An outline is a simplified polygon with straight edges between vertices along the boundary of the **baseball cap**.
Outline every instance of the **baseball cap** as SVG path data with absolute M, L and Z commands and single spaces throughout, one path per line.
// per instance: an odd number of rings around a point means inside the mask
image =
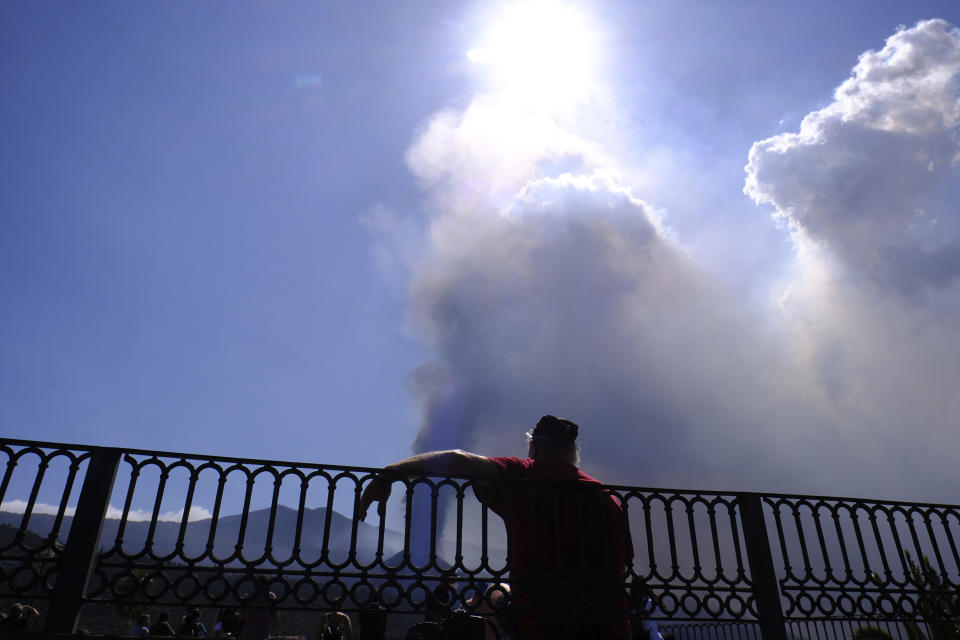
M 577 439 L 579 427 L 575 422 L 565 419 L 556 417 L 552 415 L 544 415 L 537 423 L 535 427 L 527 434 L 533 438 L 539 438 L 544 437 L 559 440 L 573 444 Z

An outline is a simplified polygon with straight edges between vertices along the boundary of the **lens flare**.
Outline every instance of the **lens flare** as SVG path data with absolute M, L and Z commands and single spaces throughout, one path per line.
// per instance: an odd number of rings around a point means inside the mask
M 597 74 L 599 44 L 597 35 L 585 13 L 573 7 L 552 2 L 541 1 L 512 4 L 503 8 L 495 17 L 479 46 L 467 51 L 467 58 L 473 63 L 487 67 L 496 91 L 523 100 L 531 105 L 568 104 L 586 96 Z

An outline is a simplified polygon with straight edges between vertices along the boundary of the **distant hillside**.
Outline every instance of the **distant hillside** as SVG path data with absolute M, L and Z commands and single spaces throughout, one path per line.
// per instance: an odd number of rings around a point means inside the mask
M 266 509 L 252 511 L 248 515 L 240 556 L 235 558 L 242 521 L 241 515 L 222 516 L 218 521 L 213 540 L 213 561 L 209 557 L 197 561 L 204 565 L 224 561 L 233 566 L 249 562 L 268 565 L 292 560 L 298 511 L 281 505 L 276 512 L 269 558 L 266 549 L 270 511 Z M 328 511 L 324 508 L 304 510 L 299 544 L 300 560 L 306 563 L 316 562 L 320 557 Z M 353 524 L 352 519 L 331 510 L 328 547 L 330 563 L 339 564 L 347 561 Z M 183 538 L 183 554 L 187 560 L 199 558 L 206 550 L 213 521 L 208 518 L 187 523 Z M 173 555 L 181 526 L 179 522 L 156 522 L 152 551 L 167 562 L 182 563 L 184 558 Z M 123 532 L 122 548 L 125 553 L 135 555 L 144 551 L 151 523 L 144 521 L 128 521 Z M 378 527 L 359 521 L 356 536 L 356 556 L 361 563 L 368 563 L 375 558 L 378 536 Z M 25 540 L 28 548 L 43 545 L 52 528 L 56 516 L 36 513 L 30 516 Z M 384 535 L 383 556 L 388 567 L 402 565 L 403 534 L 387 528 Z M 21 524 L 22 514 L 0 511 L 0 547 L 7 544 Z M 108 552 L 115 548 L 120 520 L 107 518 L 101 538 L 101 551 Z M 437 542 L 438 564 L 445 568 L 453 565 L 457 547 L 453 541 L 441 539 Z M 461 548 L 468 567 L 479 564 L 480 547 L 465 541 Z M 61 544 L 66 542 L 73 519 L 65 515 L 58 540 Z M 502 566 L 504 550 L 488 549 L 493 566 Z M 422 566 L 426 560 L 425 551 L 413 554 L 414 565 Z M 11 550 L 1 554 L 7 557 L 19 554 Z
M 0 524 L 0 550 L 12 544 L 19 529 L 19 521 L 15 526 L 11 524 Z M 26 530 L 21 544 L 29 549 L 34 549 L 42 547 L 46 544 L 46 540 L 32 531 Z M 17 556 L 22 555 L 22 551 L 18 548 L 2 552 L 4 556 Z
M 266 547 L 270 514 L 269 508 L 249 512 L 240 553 L 243 561 L 266 561 Z M 320 558 L 327 516 L 327 509 L 319 508 L 304 511 L 299 557 L 308 563 Z M 298 512 L 294 509 L 280 505 L 277 510 L 273 530 L 271 559 L 283 562 L 292 557 Z M 219 518 L 213 540 L 213 552 L 216 560 L 226 560 L 236 553 L 242 522 L 241 515 L 230 515 Z M 353 520 L 331 510 L 328 548 L 333 562 L 345 562 L 350 546 Z M 205 552 L 210 537 L 211 519 L 189 521 L 183 535 L 183 553 L 188 558 L 196 558 Z M 180 522 L 156 522 L 152 550 L 160 556 L 173 554 L 180 530 Z M 128 521 L 123 532 L 122 550 L 130 555 L 144 550 L 151 523 L 143 521 Z M 357 525 L 356 551 L 361 561 L 372 559 L 377 549 L 378 528 L 360 521 Z M 32 514 L 27 528 L 39 539 L 51 531 L 55 517 L 47 514 Z M 116 543 L 120 520 L 107 518 L 101 538 L 101 549 L 108 552 Z M 384 555 L 391 555 L 403 548 L 403 534 L 387 529 L 384 536 Z M 0 512 L 0 526 L 20 527 L 22 515 L 10 512 Z M 72 523 L 72 517 L 65 516 L 58 539 L 65 543 Z

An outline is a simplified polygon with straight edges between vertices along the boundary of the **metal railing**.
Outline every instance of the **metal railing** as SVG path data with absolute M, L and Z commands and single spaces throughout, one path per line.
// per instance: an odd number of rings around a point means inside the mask
M 354 516 L 359 495 L 379 469 L 108 448 L 0 439 L 0 503 L 0 598 L 44 603 L 46 633 L 72 633 L 84 603 L 138 603 L 216 607 L 250 605 L 256 592 L 270 590 L 282 610 L 357 610 L 374 606 L 395 612 L 428 612 L 433 608 L 475 610 L 491 585 L 510 584 L 510 560 L 504 522 L 474 496 L 475 479 L 451 477 L 418 477 L 399 480 L 385 512 L 360 523 Z M 857 626 L 885 626 L 889 634 L 913 638 L 925 632 L 936 640 L 960 621 L 960 507 L 826 497 L 669 490 L 605 484 L 603 491 L 621 503 L 634 547 L 625 582 L 645 585 L 653 595 L 644 614 L 676 629 L 676 637 L 848 637 Z M 739 628 L 733 636 L 716 634 Z

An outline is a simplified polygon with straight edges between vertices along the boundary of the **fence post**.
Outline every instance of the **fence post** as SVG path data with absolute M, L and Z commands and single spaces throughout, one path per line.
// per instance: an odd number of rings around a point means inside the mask
M 73 634 L 96 558 L 100 536 L 122 453 L 118 448 L 97 448 L 92 450 L 78 502 L 61 559 L 44 628 L 44 634 Z
M 761 495 L 754 493 L 738 493 L 738 500 L 753 588 L 761 632 L 764 640 L 786 640 L 786 627 L 781 607 L 780 596 L 763 510 Z

